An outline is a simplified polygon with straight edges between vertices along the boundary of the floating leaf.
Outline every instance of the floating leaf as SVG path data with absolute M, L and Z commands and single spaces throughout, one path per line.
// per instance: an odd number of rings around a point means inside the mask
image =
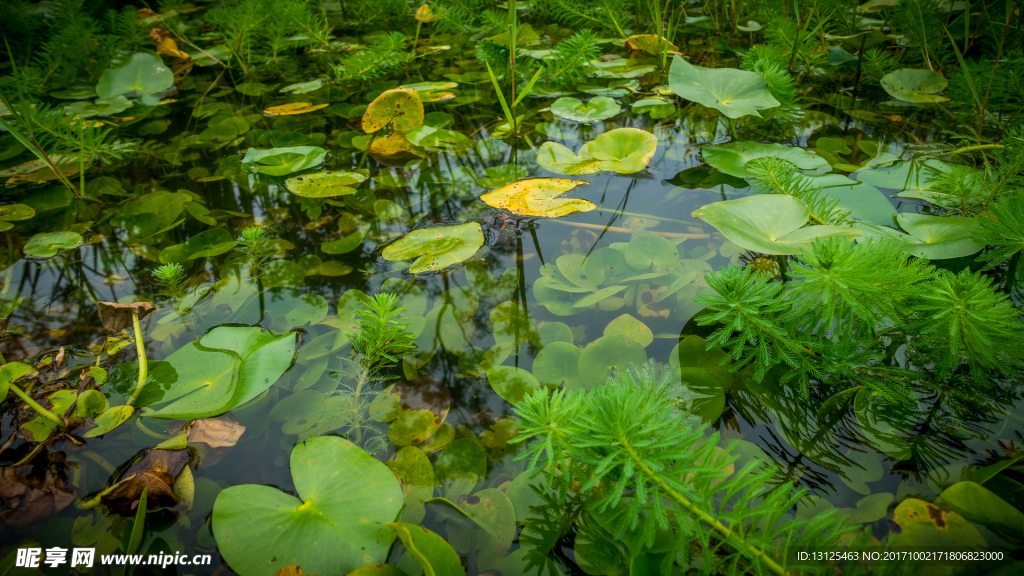
M 564 386 L 571 388 L 578 387 L 578 361 L 581 351 L 570 342 L 559 341 L 548 344 L 542 348 L 535 358 L 532 368 L 533 375 L 540 384 L 551 387 Z
M 33 235 L 26 243 L 23 248 L 25 255 L 37 258 L 49 258 L 54 256 L 61 250 L 67 250 L 74 249 L 80 246 L 84 241 L 81 235 L 75 232 L 66 232 L 50 232 Z
M 527 395 L 540 388 L 540 384 L 531 373 L 521 368 L 508 366 L 497 366 L 487 370 L 487 380 L 493 390 L 500 396 L 512 405 L 517 405 Z
M 898 100 L 916 103 L 936 103 L 950 100 L 938 94 L 948 85 L 948 80 L 939 73 L 928 70 L 902 68 L 888 74 L 881 79 L 880 84 L 889 95 Z
M 711 166 L 727 174 L 741 178 L 752 178 L 756 174 L 746 168 L 749 162 L 757 158 L 768 157 L 778 158 L 790 162 L 799 170 L 827 171 L 830 167 L 827 161 L 818 155 L 798 147 L 785 146 L 780 144 L 764 144 L 743 141 L 704 147 L 702 153 L 704 160 Z
M 485 476 L 487 468 L 486 454 L 482 445 L 474 438 L 460 438 L 455 440 L 441 452 L 437 459 L 435 468 L 438 479 L 450 481 L 459 478 L 466 478 L 475 483 L 479 479 Z
M 417 146 L 436 148 L 447 146 L 452 146 L 468 142 L 469 138 L 461 133 L 432 126 L 425 125 L 413 129 L 405 135 L 409 142 Z
M 675 245 L 666 238 L 647 232 L 638 231 L 634 233 L 632 238 L 626 246 L 624 253 L 626 263 L 631 267 L 639 271 L 648 270 L 652 265 L 658 268 L 671 268 L 677 265 L 679 260 L 679 254 Z
M 908 498 L 899 504 L 893 513 L 893 520 L 901 530 L 890 539 L 891 549 L 899 551 L 905 547 L 913 549 L 920 547 L 975 547 L 982 550 L 986 545 L 984 537 L 962 516 L 954 512 L 915 498 Z
M 712 69 L 692 65 L 677 55 L 673 59 L 669 75 L 669 84 L 676 95 L 720 111 L 729 118 L 738 118 L 749 115 L 761 117 L 759 111 L 781 105 L 771 94 L 763 77 L 755 73 L 731 68 Z
M 972 522 L 987 528 L 1008 541 L 1019 541 L 1024 534 L 1024 514 L 1016 508 L 982 485 L 969 481 L 963 481 L 954 484 L 945 489 L 935 501 L 935 505 L 951 510 Z
M 923 214 L 904 213 L 897 215 L 897 222 L 916 241 L 905 245 L 906 253 L 933 260 L 954 258 L 968 256 L 981 250 L 985 245 L 974 239 L 979 222 L 975 217 L 936 216 Z
M 479 223 L 471 222 L 465 224 L 443 227 L 426 228 L 412 231 L 383 250 L 382 256 L 387 260 L 394 261 L 416 259 L 409 269 L 410 273 L 436 271 L 464 261 L 473 256 L 484 243 L 484 240 Z
M 455 98 L 456 94 L 446 91 L 458 87 L 457 82 L 420 82 L 422 83 L 409 84 L 400 86 L 400 88 L 416 90 L 419 94 L 420 98 L 422 102 L 434 102 L 448 100 Z
M 551 111 L 556 117 L 572 122 L 589 123 L 612 118 L 620 113 L 621 109 L 614 99 L 603 96 L 592 98 L 589 102 L 583 102 L 576 98 L 566 97 L 558 98 L 551 106 Z
M 787 195 L 772 194 L 752 196 L 709 204 L 693 212 L 693 216 L 702 219 L 715 227 L 730 241 L 748 250 L 774 255 L 789 255 L 798 254 L 807 249 L 815 239 L 828 236 L 855 238 L 862 234 L 858 228 L 830 226 L 814 226 L 804 227 L 809 217 L 809 209 L 803 201 Z
M 233 569 L 244 576 L 271 576 L 286 565 L 299 565 L 312 574 L 346 573 L 367 564 L 384 562 L 394 537 L 384 524 L 398 516 L 403 504 L 401 488 L 393 473 L 383 464 L 349 441 L 336 437 L 316 437 L 298 445 L 292 450 L 290 462 L 297 498 L 269 486 L 244 485 L 225 488 L 217 497 L 213 511 L 213 519 L 218 547 Z
M 540 166 L 554 173 L 572 175 L 589 174 L 601 171 L 612 171 L 625 174 L 643 170 L 654 156 L 657 146 L 657 138 L 652 134 L 643 130 L 632 128 L 619 128 L 607 132 L 582 146 L 577 153 L 556 142 L 545 142 L 538 152 L 537 160 Z
M 386 91 L 376 98 L 368 107 L 362 118 L 362 130 L 368 134 L 378 131 L 393 123 L 396 134 L 405 134 L 423 124 L 424 111 L 421 99 L 417 91 L 409 88 L 397 88 Z
M 330 103 L 314 104 L 306 102 L 292 102 L 285 104 L 272 107 L 264 110 L 264 114 L 273 116 L 294 115 L 304 114 L 328 107 Z
M 137 95 L 152 98 L 153 102 L 147 105 L 156 105 L 156 99 L 153 95 L 168 89 L 174 85 L 174 76 L 170 69 L 157 57 L 148 53 L 135 53 L 124 65 L 106 69 L 102 74 L 96 88 L 96 92 L 100 98 L 110 98 L 123 95 Z
M 611 321 L 605 328 L 603 333 L 606 337 L 611 334 L 617 334 L 625 336 L 638 343 L 645 348 L 653 342 L 654 338 L 653 332 L 648 328 L 646 324 L 627 313 L 620 316 Z
M 675 52 L 679 49 L 665 38 L 655 35 L 632 35 L 626 39 L 624 46 L 627 50 L 643 52 L 650 55 L 659 56 L 666 52 Z
M 326 155 L 326 149 L 312 146 L 297 146 L 261 150 L 254 148 L 249 148 L 242 160 L 243 164 L 258 163 L 256 170 L 264 174 L 275 176 L 282 176 L 316 166 L 322 163 Z
M 325 198 L 348 195 L 357 192 L 354 186 L 366 180 L 366 176 L 357 172 L 320 172 L 291 178 L 285 181 L 285 185 L 289 192 L 298 196 L 308 198 Z
M 513 214 L 529 216 L 539 216 L 555 218 L 575 212 L 586 212 L 597 208 L 594 204 L 586 200 L 561 198 L 559 196 L 586 182 L 567 179 L 541 178 L 515 182 L 481 196 L 481 200 L 493 207 L 507 210 Z
M 430 530 L 414 524 L 388 522 L 388 526 L 400 540 L 408 552 L 422 568 L 424 573 L 429 576 L 466 576 L 458 555 L 447 541 Z
M 579 357 L 578 364 L 578 370 L 581 386 L 588 390 L 605 382 L 613 370 L 623 370 L 634 364 L 639 364 L 645 362 L 647 357 L 644 347 L 631 338 L 618 334 L 611 334 L 602 337 L 587 345 Z

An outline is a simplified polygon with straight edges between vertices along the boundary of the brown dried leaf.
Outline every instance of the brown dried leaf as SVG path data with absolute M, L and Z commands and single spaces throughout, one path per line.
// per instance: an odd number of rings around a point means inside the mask
M 4 468 L 0 474 L 0 499 L 4 504 L 4 509 L 0 511 L 0 533 L 23 532 L 40 526 L 75 500 L 75 493 L 68 488 L 66 479 L 47 468 L 42 479 L 28 477 L 34 466 L 28 465 L 21 466 Z
M 189 427 L 187 435 L 189 443 L 204 443 L 213 448 L 234 446 L 245 431 L 246 427 L 227 417 L 209 418 L 197 420 Z
M 147 302 L 138 302 L 126 304 L 122 304 L 110 302 L 98 302 L 97 305 L 101 322 L 106 330 L 116 332 L 121 330 L 132 324 L 132 313 L 137 314 L 140 320 L 154 311 L 155 307 L 151 304 Z
M 106 506 L 117 513 L 125 516 L 134 514 L 143 490 L 148 488 L 147 505 L 150 508 L 173 507 L 180 502 L 173 489 L 175 479 L 186 465 L 189 457 L 188 450 L 174 450 L 150 449 L 145 451 L 144 456 L 129 468 L 121 480 L 100 495 L 100 501 Z

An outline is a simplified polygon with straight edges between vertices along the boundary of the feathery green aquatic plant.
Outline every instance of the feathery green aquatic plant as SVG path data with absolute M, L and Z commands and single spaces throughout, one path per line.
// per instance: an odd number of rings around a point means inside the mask
M 156 268 L 153 273 L 154 279 L 164 295 L 170 297 L 178 297 L 183 295 L 188 279 L 184 269 L 180 264 L 174 263 L 162 265 Z
M 263 228 L 256 226 L 251 226 L 242 230 L 241 234 L 235 239 L 238 244 L 234 249 L 249 260 L 250 272 L 253 281 L 258 281 L 263 272 L 263 266 L 273 249 L 270 243 L 271 237 Z

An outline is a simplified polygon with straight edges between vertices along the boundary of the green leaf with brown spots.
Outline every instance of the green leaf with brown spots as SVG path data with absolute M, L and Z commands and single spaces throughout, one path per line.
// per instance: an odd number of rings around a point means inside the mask
M 404 134 L 424 124 L 424 108 L 419 94 L 416 90 L 407 88 L 395 88 L 384 92 L 370 103 L 362 118 L 362 129 L 367 134 L 376 132 L 393 123 L 396 134 Z
M 285 566 L 298 565 L 311 574 L 335 574 L 346 573 L 369 564 L 384 562 L 395 536 L 386 523 L 397 517 L 403 503 L 401 487 L 391 470 L 351 442 L 337 437 L 317 437 L 296 446 L 292 452 L 290 462 L 296 497 L 268 486 L 244 485 L 227 488 L 218 495 L 213 510 L 214 533 L 220 551 L 233 570 L 243 576 L 272 576 Z
M 413 231 L 384 249 L 382 255 L 386 260 L 393 261 L 416 259 L 409 269 L 409 273 L 429 272 L 436 271 L 464 261 L 473 256 L 484 243 L 484 240 L 479 223 L 474 222 L 453 226 L 426 228 Z

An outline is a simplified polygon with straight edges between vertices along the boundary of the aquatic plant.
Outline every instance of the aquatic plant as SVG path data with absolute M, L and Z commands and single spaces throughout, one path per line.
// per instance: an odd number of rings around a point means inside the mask
M 256 226 L 251 226 L 242 230 L 241 234 L 236 239 L 238 246 L 234 249 L 248 260 L 250 274 L 254 282 L 258 282 L 264 271 L 264 263 L 273 250 L 270 243 L 271 237 L 263 228 Z
M 156 268 L 153 273 L 154 280 L 160 288 L 164 295 L 170 297 L 179 297 L 183 294 L 188 281 L 184 268 L 180 264 L 174 263 L 162 265 Z
M 747 565 L 749 569 L 783 575 L 793 547 L 837 541 L 852 529 L 834 513 L 824 513 L 809 519 L 788 519 L 784 512 L 794 506 L 807 492 L 784 485 L 770 489 L 766 485 L 775 472 L 755 461 L 732 473 L 728 469 L 735 460 L 730 448 L 718 450 L 718 434 L 707 436 L 704 427 L 692 425 L 676 399 L 675 383 L 653 362 L 619 371 L 605 384 L 587 392 L 535 391 L 518 404 L 516 412 L 523 422 L 514 443 L 530 442 L 520 458 L 529 460 L 530 467 L 546 469 L 549 485 L 564 496 L 570 492 L 584 495 L 584 509 L 608 528 L 613 538 L 626 543 L 633 558 L 648 550 L 657 555 L 665 547 L 663 531 L 669 530 L 672 554 L 660 561 L 666 566 L 679 559 L 684 563 L 699 557 L 713 566 Z

